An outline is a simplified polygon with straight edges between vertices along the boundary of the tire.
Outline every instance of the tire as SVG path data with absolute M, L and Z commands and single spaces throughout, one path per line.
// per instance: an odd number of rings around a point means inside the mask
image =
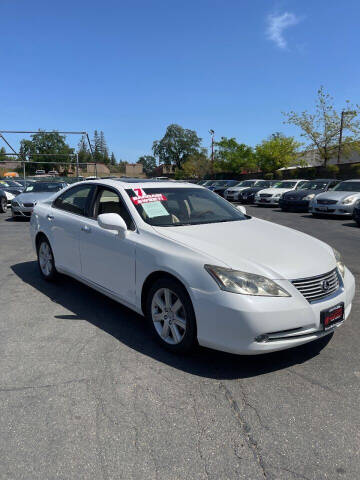
M 2 213 L 6 213 L 7 211 L 7 198 L 5 198 L 1 197 L 0 202 L 0 212 Z
M 58 277 L 58 273 L 55 267 L 54 256 L 50 244 L 46 238 L 47 237 L 42 237 L 38 243 L 37 249 L 38 263 L 39 269 L 42 276 L 46 281 L 54 281 Z
M 184 353 L 189 351 L 194 348 L 197 343 L 197 338 L 196 319 L 191 300 L 186 290 L 180 283 L 173 279 L 168 277 L 164 277 L 155 281 L 148 292 L 146 300 L 146 318 L 153 335 L 157 342 L 167 349 L 173 352 Z

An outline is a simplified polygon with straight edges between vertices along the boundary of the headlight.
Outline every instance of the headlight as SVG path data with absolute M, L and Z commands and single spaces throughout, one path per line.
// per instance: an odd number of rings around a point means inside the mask
M 342 201 L 342 204 L 346 205 L 354 203 L 358 198 L 357 196 L 353 195 L 351 196 L 350 196 L 346 198 Z
M 342 261 L 341 254 L 335 249 L 333 249 L 334 254 L 336 261 L 337 267 L 342 277 L 344 278 L 345 272 L 345 266 L 343 262 Z
M 222 290 L 238 294 L 260 296 L 284 297 L 288 297 L 291 295 L 276 283 L 269 279 L 260 275 L 252 274 L 218 266 L 208 265 L 204 265 L 206 270 L 214 279 Z
M 315 194 L 311 194 L 307 195 L 304 199 L 304 200 L 308 201 L 312 200 L 315 196 Z

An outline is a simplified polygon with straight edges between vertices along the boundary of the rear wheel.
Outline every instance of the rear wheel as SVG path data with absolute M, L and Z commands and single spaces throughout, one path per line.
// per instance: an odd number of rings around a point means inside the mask
M 38 263 L 40 271 L 44 279 L 48 281 L 52 281 L 56 279 L 57 273 L 55 266 L 53 253 L 50 245 L 47 239 L 43 236 L 38 243 L 37 253 L 38 255 Z
M 192 349 L 196 343 L 196 320 L 191 300 L 185 288 L 179 283 L 173 279 L 164 277 L 157 280 L 148 292 L 146 306 L 146 316 L 151 329 L 157 341 L 163 346 L 169 350 L 176 352 L 186 352 Z
M 2 197 L 0 200 L 0 212 L 2 213 L 6 213 L 7 209 L 7 198 Z

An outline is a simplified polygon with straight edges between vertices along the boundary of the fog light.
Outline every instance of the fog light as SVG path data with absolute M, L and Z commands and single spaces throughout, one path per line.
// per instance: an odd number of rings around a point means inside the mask
M 264 334 L 257 336 L 255 339 L 256 342 L 263 343 L 268 341 L 269 340 L 269 336 L 267 334 Z

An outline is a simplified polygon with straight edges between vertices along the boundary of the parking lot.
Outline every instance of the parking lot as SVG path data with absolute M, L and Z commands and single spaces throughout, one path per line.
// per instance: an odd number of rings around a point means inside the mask
M 200 348 L 188 357 L 177 356 L 160 349 L 153 341 L 141 317 L 131 311 L 72 279 L 63 276 L 57 284 L 46 283 L 39 275 L 26 221 L 13 222 L 8 213 L 0 216 L 0 247 L 1 315 L 0 426 L 1 478 L 8 479 L 195 479 L 303 479 L 310 480 L 359 478 L 360 412 L 360 357 L 359 336 L 360 296 L 357 290 L 350 319 L 330 338 L 294 349 L 264 356 L 240 357 Z M 340 251 L 346 263 L 360 285 L 360 230 L 351 219 L 315 219 L 305 213 L 285 213 L 275 208 L 246 207 L 249 214 L 300 230 L 325 241 Z

